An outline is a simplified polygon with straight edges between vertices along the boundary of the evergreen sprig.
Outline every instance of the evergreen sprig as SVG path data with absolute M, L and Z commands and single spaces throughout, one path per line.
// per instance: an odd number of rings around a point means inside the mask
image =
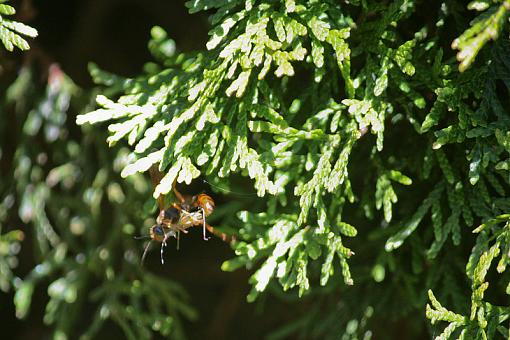
M 15 15 L 16 11 L 15 8 L 5 3 L 10 0 L 0 0 L 0 40 L 8 51 L 13 51 L 15 46 L 21 50 L 28 50 L 30 47 L 27 41 L 21 36 L 23 35 L 34 39 L 38 34 L 37 30 L 23 23 L 8 19 L 7 16 Z

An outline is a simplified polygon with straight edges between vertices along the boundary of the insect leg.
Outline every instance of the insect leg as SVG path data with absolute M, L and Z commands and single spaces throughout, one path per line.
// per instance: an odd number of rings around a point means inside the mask
M 162 242 L 161 247 L 160 254 L 161 260 L 161 264 L 164 264 L 164 255 L 163 257 L 164 250 L 165 245 L 166 247 L 166 242 Z
M 166 242 L 170 236 L 175 236 L 175 232 L 172 230 L 171 230 L 166 233 L 164 238 L 162 242 L 161 249 L 161 263 L 164 264 L 164 256 L 163 258 L 164 247 L 166 247 Z
M 163 177 L 164 177 L 163 173 L 159 171 L 159 165 L 155 164 L 154 164 L 149 168 L 149 172 L 153 186 L 154 190 L 160 182 Z M 165 204 L 165 196 L 163 195 L 159 195 L 157 199 L 158 204 L 160 211 L 164 210 Z
M 182 203 L 186 202 L 185 201 L 185 199 L 179 191 L 177 190 L 176 185 L 176 180 L 174 180 L 174 182 L 172 186 L 173 188 L 174 193 L 177 199 Z
M 215 228 L 210 225 L 206 223 L 206 227 L 209 232 L 222 239 L 223 241 L 228 242 L 235 242 L 237 239 L 235 235 L 230 236 L 217 230 L 215 230 Z
M 203 229 L 203 239 L 207 241 L 208 239 L 209 241 L 209 237 L 206 236 L 206 228 L 205 215 L 205 211 L 202 207 L 200 208 L 202 212 Z

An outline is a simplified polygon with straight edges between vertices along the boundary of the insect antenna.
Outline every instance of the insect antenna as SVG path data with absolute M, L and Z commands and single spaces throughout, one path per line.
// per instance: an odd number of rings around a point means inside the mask
M 143 265 L 145 258 L 148 252 L 150 246 L 152 242 L 152 240 L 148 242 L 144 250 L 141 260 L 141 265 Z
M 143 239 L 150 239 L 151 237 L 147 235 L 143 235 L 139 236 L 135 236 L 134 239 L 138 240 Z
M 230 189 L 223 188 L 219 186 L 209 182 L 204 179 L 202 179 L 203 182 L 208 184 L 210 186 L 217 189 L 227 193 L 231 193 L 236 195 L 239 196 L 243 196 L 248 197 L 259 196 L 255 193 L 244 193 L 228 190 Z

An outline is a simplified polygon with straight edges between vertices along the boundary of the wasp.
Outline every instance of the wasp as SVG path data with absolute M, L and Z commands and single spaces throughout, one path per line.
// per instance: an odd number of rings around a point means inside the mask
M 204 240 L 209 240 L 206 234 L 206 230 L 219 237 L 224 241 L 228 242 L 232 240 L 229 236 L 216 230 L 206 222 L 206 217 L 212 214 L 215 208 L 215 203 L 211 196 L 204 193 L 192 196 L 184 196 L 178 191 L 174 181 L 173 186 L 173 191 L 178 201 L 165 208 L 165 195 L 160 195 L 157 200 L 159 209 L 159 213 L 156 219 L 156 224 L 151 227 L 149 231 L 149 236 L 151 240 L 145 248 L 142 257 L 142 264 L 152 241 L 161 242 L 161 263 L 164 264 L 164 248 L 168 239 L 174 236 L 177 240 L 177 247 L 179 247 L 180 232 L 187 233 L 189 228 L 195 226 L 202 226 Z M 154 187 L 158 184 L 163 176 L 155 164 L 149 170 Z

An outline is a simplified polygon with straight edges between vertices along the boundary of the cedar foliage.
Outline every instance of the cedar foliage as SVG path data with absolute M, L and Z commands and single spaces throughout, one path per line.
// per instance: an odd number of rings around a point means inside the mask
M 152 195 L 171 194 L 173 182 L 188 184 L 205 178 L 213 192 L 233 197 L 215 212 L 219 227 L 238 236 L 238 241 L 232 245 L 236 256 L 223 264 L 222 269 L 254 268 L 248 301 L 255 301 L 264 291 L 307 306 L 307 311 L 271 334 L 274 339 L 298 334 L 304 338 L 366 338 L 398 335 L 380 326 L 389 320 L 408 320 L 407 335 L 418 334 L 423 326 L 416 310 L 430 320 L 429 333 L 437 338 L 488 339 L 509 337 L 509 274 L 505 271 L 510 249 L 509 184 L 510 150 L 509 113 L 510 45 L 508 27 L 509 1 L 472 1 L 466 6 L 460 1 L 423 2 L 400 0 L 390 2 L 291 0 L 195 0 L 187 2 L 190 12 L 208 11 L 212 28 L 206 50 L 181 54 L 163 29 L 153 28 L 148 46 L 156 61 L 146 64 L 141 74 L 134 78 L 120 77 L 90 64 L 90 74 L 101 88 L 96 110 L 78 116 L 77 123 L 87 127 L 87 133 L 109 129 L 108 145 L 129 144 L 129 161 L 120 174 L 129 181 L 156 164 L 165 175 Z M 236 200 L 235 193 L 260 196 L 247 204 Z M 109 150 L 110 157 L 121 151 Z M 129 182 L 121 184 L 129 192 Z M 88 124 L 101 124 L 91 130 Z
M 5 3 L 10 0 L 0 0 L 0 40 L 4 46 L 9 51 L 13 51 L 15 45 L 17 47 L 21 50 L 27 50 L 30 48 L 27 41 L 20 35 L 24 35 L 33 38 L 37 36 L 38 34 L 37 30 L 20 22 L 8 19 L 7 17 L 16 14 L 15 8 Z

